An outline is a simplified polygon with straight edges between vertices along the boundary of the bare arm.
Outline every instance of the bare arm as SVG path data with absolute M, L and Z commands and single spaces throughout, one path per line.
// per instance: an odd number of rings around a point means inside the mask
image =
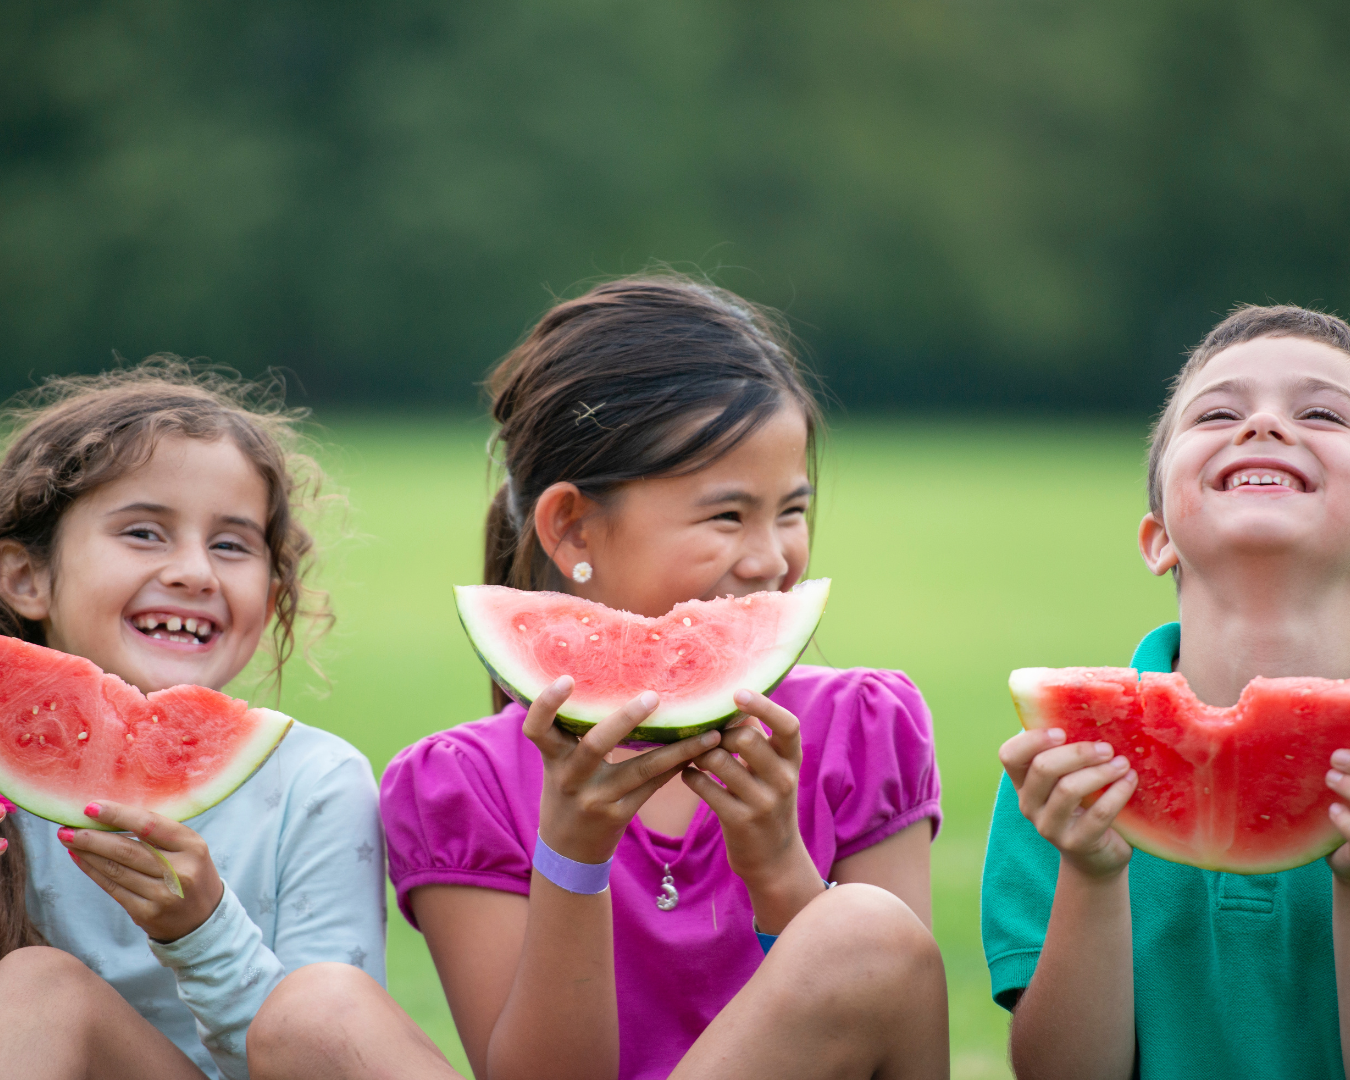
M 931 873 L 930 847 L 932 836 L 932 820 L 926 819 L 916 822 L 874 845 L 836 862 L 831 871 L 831 878 L 840 883 L 868 883 L 886 889 L 906 903 L 931 931 L 932 926 Z
M 1344 1072 L 1350 1077 L 1350 843 L 1343 845 L 1326 858 L 1333 873 L 1333 939 L 1339 1022 Z M 1326 780 L 1328 787 L 1342 798 L 1350 800 L 1350 750 L 1340 749 L 1333 754 Z M 1343 836 L 1350 840 L 1350 812 L 1343 804 L 1333 803 L 1329 810 L 1331 819 Z
M 1109 745 L 1085 743 L 1063 745 L 1063 731 L 1027 731 L 1006 742 L 999 755 L 1018 793 L 1021 811 L 1060 852 L 1060 870 L 1046 938 L 1034 975 L 1015 1010 L 1010 1033 L 1010 1058 L 1017 1077 L 1039 1080 L 1128 1080 L 1134 1069 L 1135 1039 L 1132 940 L 1127 869 L 1132 850 L 1110 826 L 1138 783 L 1125 758 L 1113 757 Z M 1081 800 L 1099 790 L 1102 796 L 1086 809 Z
M 536 872 L 532 874 L 529 897 L 472 887 L 425 886 L 413 891 L 410 902 L 425 935 L 472 1066 L 478 1080 L 512 1080 L 545 1076 L 553 1080 L 605 1080 L 618 1074 L 619 1044 L 610 892 L 579 896 L 559 887 Z M 540 749 L 544 762 L 544 788 L 541 795 L 540 834 L 552 849 L 580 863 L 603 863 L 612 855 L 628 823 L 651 794 L 719 740 L 717 732 L 654 750 L 611 766 L 604 756 L 657 706 L 655 694 L 642 696 L 577 739 L 552 726 L 555 712 L 571 691 L 570 680 L 563 679 L 540 695 L 529 711 L 523 731 Z

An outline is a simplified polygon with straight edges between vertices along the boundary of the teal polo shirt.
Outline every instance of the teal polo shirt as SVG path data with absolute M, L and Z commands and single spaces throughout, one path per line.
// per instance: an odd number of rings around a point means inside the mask
M 1132 921 L 1138 1076 L 1143 1080 L 1256 1077 L 1271 1078 L 1344 1077 L 1340 1046 L 1332 931 L 1332 875 L 1324 860 L 1278 874 L 1246 876 L 1203 870 L 1166 861 L 1135 850 L 1128 871 Z M 982 936 L 995 1002 L 1010 1010 L 1034 973 L 1049 921 L 1060 855 L 1021 814 L 1014 789 L 1005 774 L 999 787 L 982 878 Z M 1131 666 L 1141 671 L 1172 671 L 1180 646 L 1180 624 L 1171 622 L 1148 634 L 1136 649 Z

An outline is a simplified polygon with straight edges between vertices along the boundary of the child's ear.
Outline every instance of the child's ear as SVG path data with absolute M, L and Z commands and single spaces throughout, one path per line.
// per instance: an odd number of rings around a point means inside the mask
M 1167 533 L 1166 526 L 1160 517 L 1150 512 L 1143 517 L 1139 528 L 1138 541 L 1141 554 L 1150 571 L 1157 576 L 1161 576 L 1178 565 L 1179 559 Z
M 587 520 L 598 508 L 596 502 L 583 494 L 573 483 L 560 482 L 550 486 L 541 494 L 535 505 L 534 526 L 541 546 L 566 579 L 571 579 L 573 567 L 579 562 L 593 558 L 587 543 Z
M 39 566 L 25 547 L 15 540 L 0 541 L 0 597 L 15 611 L 24 618 L 37 622 L 44 620 L 49 613 L 51 600 L 51 575 L 48 568 Z

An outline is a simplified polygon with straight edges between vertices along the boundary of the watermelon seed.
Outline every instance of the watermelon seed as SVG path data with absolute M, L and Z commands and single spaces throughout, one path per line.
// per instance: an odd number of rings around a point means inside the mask
M 45 745 L 45 735 L 39 735 L 39 745 Z
M 1207 787 L 1203 787 L 1203 791 L 1205 795 L 1209 795 L 1211 790 Z
M 589 624 L 589 616 L 585 616 L 580 620 L 584 624 Z
M 126 741 L 129 743 L 133 742 L 133 736 L 129 731 L 125 737 Z
M 1262 814 L 1264 815 L 1260 815 L 1261 819 L 1264 820 L 1268 821 L 1271 819 L 1269 815 Z
M 692 626 L 692 620 L 688 617 L 683 618 L 683 624 L 686 626 Z
M 589 640 L 595 641 L 600 639 L 598 634 L 591 634 Z
M 158 723 L 158 719 L 157 715 L 152 715 L 152 722 L 154 723 Z
M 39 711 L 38 706 L 32 706 L 32 714 L 37 715 Z
M 1144 747 L 1136 747 L 1134 751 L 1138 754 L 1142 754 L 1144 751 Z
M 651 636 L 651 640 L 660 640 L 660 635 L 654 632 Z
M 77 736 L 77 740 L 83 741 L 88 739 L 88 731 L 80 731 Z
M 1285 754 L 1287 755 L 1283 755 L 1289 760 L 1295 760 L 1295 759 L 1294 755 Z
M 559 647 L 567 648 L 567 642 L 559 640 L 557 643 Z
M 186 735 L 181 737 L 181 742 L 185 744 L 189 743 L 190 737 Z
M 522 632 L 526 630 L 526 626 L 524 624 L 520 624 L 519 626 L 518 624 L 518 630 L 522 631 Z
M 56 703 L 54 701 L 49 704 L 49 711 L 55 711 L 56 707 Z

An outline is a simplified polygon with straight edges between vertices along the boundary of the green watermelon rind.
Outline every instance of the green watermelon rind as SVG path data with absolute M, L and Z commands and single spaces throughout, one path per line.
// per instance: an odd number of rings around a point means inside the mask
M 625 737 L 623 745 L 667 744 L 725 727 L 743 715 L 735 705 L 732 695 L 736 689 L 762 687 L 761 693 L 770 694 L 793 669 L 809 645 L 823 615 L 830 588 L 830 578 L 820 578 L 799 583 L 791 592 L 803 592 L 816 602 L 802 606 L 802 621 L 792 632 L 779 636 L 787 644 L 774 651 L 754 670 L 742 673 L 735 685 L 678 708 L 665 709 L 661 724 L 641 724 Z M 458 614 L 472 647 L 494 681 L 516 702 L 528 708 L 543 686 L 531 693 L 519 685 L 525 678 L 513 679 L 502 670 L 503 664 L 487 654 L 466 613 L 471 587 L 455 586 L 455 594 Z M 580 738 L 608 715 L 609 711 L 570 708 L 569 700 L 555 717 L 555 725 Z
M 1301 867 L 1325 857 L 1345 843 L 1345 839 L 1328 824 L 1328 836 L 1300 850 L 1291 851 L 1283 858 L 1266 862 L 1247 862 L 1180 859 L 1176 852 L 1153 840 L 1147 833 L 1131 828 L 1127 821 L 1118 821 L 1112 826 L 1131 847 L 1161 860 L 1202 869 L 1248 876 L 1276 873 Z M 1009 687 L 1015 709 L 1025 730 L 1042 729 L 1051 725 L 1051 719 L 1044 715 L 1039 705 L 1039 691 L 1048 679 L 1058 674 L 1062 669 L 1032 667 L 1013 670 L 1009 678 Z M 1131 672 L 1138 679 L 1140 674 L 1134 669 L 1119 669 Z
M 261 718 L 253 737 L 236 749 L 232 763 L 216 773 L 210 780 L 193 787 L 190 793 L 173 800 L 163 800 L 143 808 L 176 821 L 185 821 L 202 813 L 224 800 L 255 774 L 273 754 L 294 723 L 291 717 L 271 709 L 257 708 L 249 711 Z M 110 799 L 115 792 L 91 792 L 76 803 L 36 789 L 0 768 L 0 793 L 26 812 L 58 824 L 101 831 L 119 831 L 112 827 L 86 817 L 82 811 L 90 801 L 101 797 Z

